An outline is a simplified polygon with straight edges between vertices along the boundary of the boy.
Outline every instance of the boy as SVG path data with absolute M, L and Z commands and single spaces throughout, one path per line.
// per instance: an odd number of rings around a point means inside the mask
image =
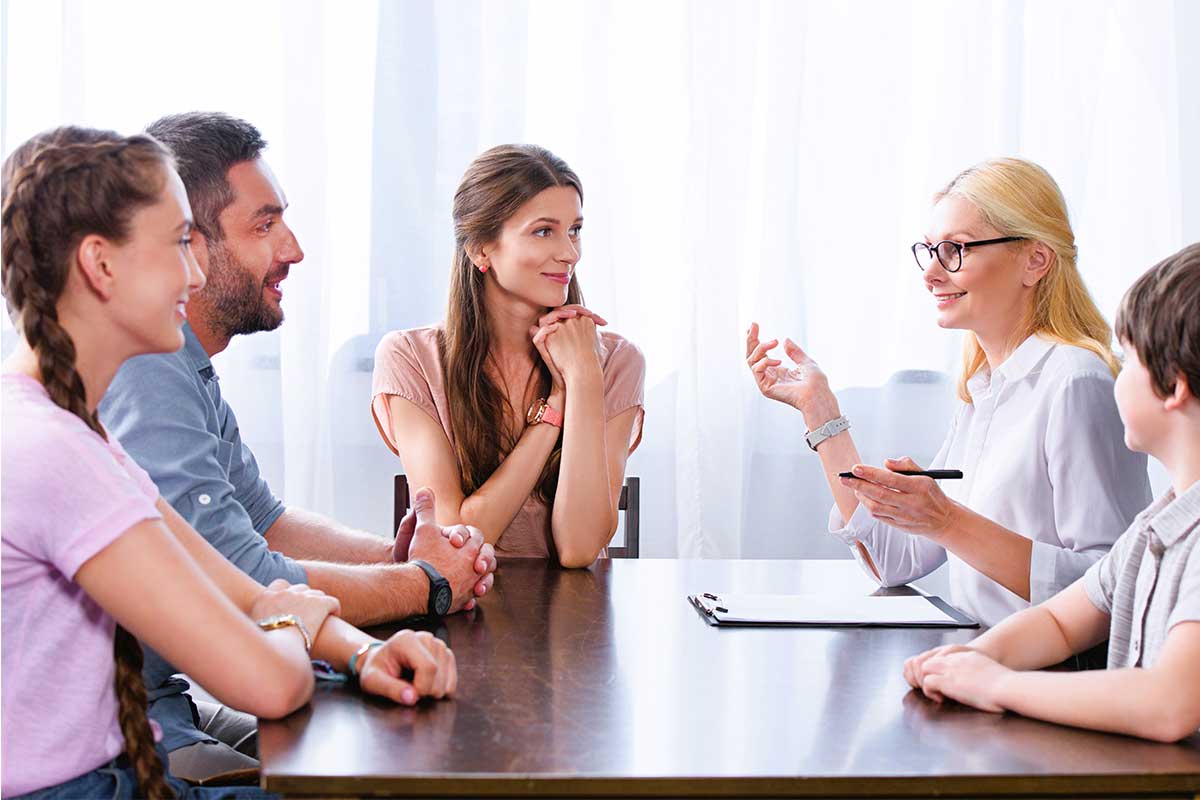
M 1140 514 L 1111 550 L 1074 584 L 1042 604 L 1016 614 L 969 644 L 939 647 L 907 660 L 903 671 L 908 682 L 934 700 L 951 699 L 989 712 L 1011 711 L 1048 721 L 1170 742 L 1185 738 L 1200 729 L 1200 244 L 1193 244 L 1147 271 L 1127 292 L 1116 319 L 1116 333 L 1128 357 L 1114 387 L 1128 447 L 1160 459 L 1172 478 L 1172 488 Z M 1105 640 L 1110 639 L 1108 670 L 1087 672 L 1036 672 Z

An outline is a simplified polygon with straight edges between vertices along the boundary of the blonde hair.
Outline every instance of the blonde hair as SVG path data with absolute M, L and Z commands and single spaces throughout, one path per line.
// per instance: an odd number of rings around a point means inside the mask
M 1064 198 L 1057 184 L 1045 169 L 1029 161 L 1015 158 L 1001 158 L 983 162 L 963 171 L 934 197 L 935 203 L 948 196 L 960 197 L 976 207 L 985 221 L 1003 236 L 1015 236 L 1044 243 L 1055 253 L 1050 268 L 1036 286 L 1033 304 L 1020 332 L 1019 342 L 1036 333 L 1059 343 L 1085 348 L 1099 356 L 1116 376 L 1120 365 L 1112 350 L 1112 329 L 1102 315 L 1084 284 L 1077 267 L 1077 252 Z M 957 395 L 966 403 L 973 402 L 966 382 L 986 364 L 986 357 L 974 333 L 969 331 L 964 341 L 963 368 L 957 384 Z

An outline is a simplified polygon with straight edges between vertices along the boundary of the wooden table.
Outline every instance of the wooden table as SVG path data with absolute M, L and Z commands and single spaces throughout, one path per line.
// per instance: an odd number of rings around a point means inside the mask
M 495 586 L 477 611 L 448 618 L 441 631 L 458 655 L 459 698 L 408 709 L 361 697 L 354 688 L 320 687 L 310 705 L 282 721 L 261 723 L 262 780 L 267 789 L 289 795 L 548 796 L 926 796 L 933 795 L 1200 796 L 1200 737 L 1167 746 L 932 703 L 907 688 L 900 671 L 905 657 L 938 644 L 970 640 L 977 631 L 921 629 L 718 629 L 706 625 L 684 596 L 699 591 L 803 591 L 868 593 L 874 588 L 850 561 L 603 560 L 588 571 L 562 571 L 535 561 L 502 561 Z

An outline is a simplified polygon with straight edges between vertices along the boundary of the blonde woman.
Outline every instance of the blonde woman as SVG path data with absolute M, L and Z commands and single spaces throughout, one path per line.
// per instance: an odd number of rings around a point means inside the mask
M 959 405 L 944 443 L 929 467 L 962 469 L 965 478 L 941 485 L 929 478 L 897 474 L 920 468 L 910 458 L 888 459 L 882 469 L 863 465 L 825 374 L 791 339 L 784 342 L 791 369 L 769 354 L 779 340 L 760 342 L 756 323 L 747 333 L 746 359 L 761 393 L 801 411 L 835 499 L 829 528 L 883 586 L 899 585 L 923 577 L 948 560 L 952 602 L 989 627 L 1020 609 L 1045 600 L 1075 581 L 1109 549 L 1151 497 L 1144 456 L 1127 450 L 1112 391 L 1118 364 L 1111 350 L 1112 332 L 1085 288 L 1076 265 L 1076 249 L 1063 195 L 1052 177 L 1038 165 L 1019 159 L 996 159 L 965 170 L 936 195 L 928 232 L 912 249 L 943 328 L 966 329 L 963 370 L 958 382 Z M 850 470 L 855 478 L 837 477 Z

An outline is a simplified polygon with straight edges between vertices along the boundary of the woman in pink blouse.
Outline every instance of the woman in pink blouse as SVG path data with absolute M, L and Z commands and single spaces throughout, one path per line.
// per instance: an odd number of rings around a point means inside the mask
M 446 321 L 441 325 L 391 332 L 376 349 L 371 411 L 384 441 L 401 459 L 412 482 L 435 490 L 439 523 L 477 525 L 499 555 L 554 558 L 565 567 L 586 567 L 602 554 L 618 526 L 617 505 L 627 459 L 641 439 L 644 358 L 636 346 L 614 333 L 597 331 L 606 321 L 583 306 L 576 269 L 581 254 L 582 192 L 580 179 L 560 158 L 534 145 L 505 145 L 486 151 L 470 165 L 455 195 L 453 214 L 456 237 Z

